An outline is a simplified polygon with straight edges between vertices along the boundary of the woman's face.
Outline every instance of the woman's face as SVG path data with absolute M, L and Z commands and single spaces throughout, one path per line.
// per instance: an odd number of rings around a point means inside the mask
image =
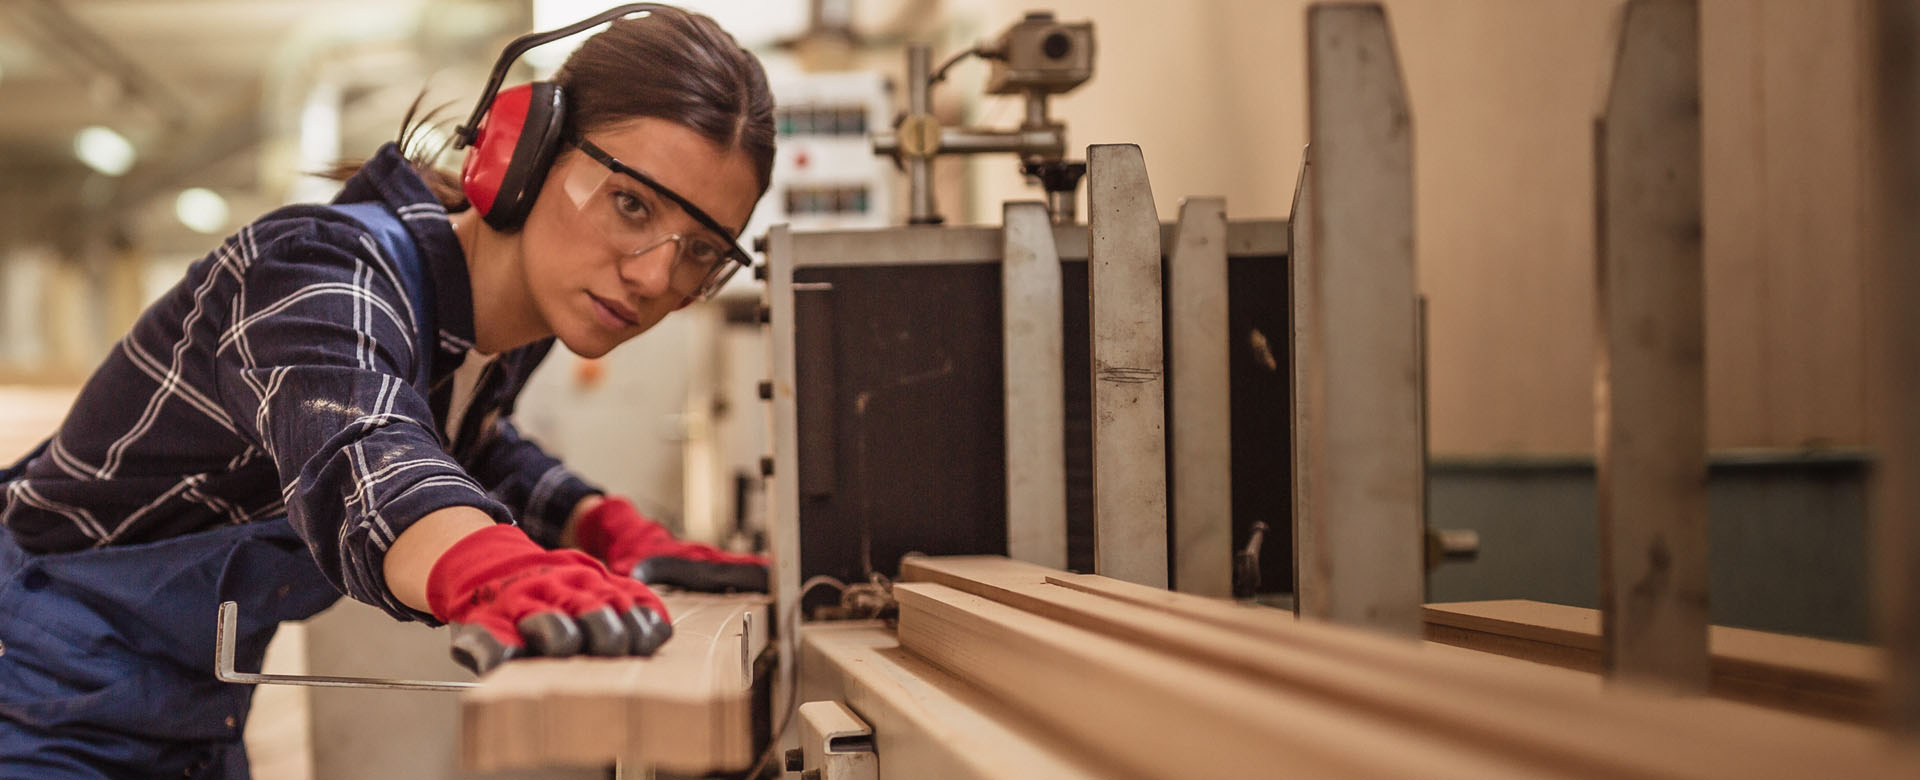
M 547 177 L 521 235 L 524 278 L 535 312 L 569 350 L 584 357 L 595 358 L 645 331 L 688 301 L 703 272 L 714 265 L 712 252 L 728 250 L 750 214 L 759 190 L 751 159 L 742 151 L 720 147 L 684 125 L 657 118 L 641 118 L 585 134 L 584 140 L 702 210 L 727 232 L 718 236 L 663 193 L 570 146 L 564 147 Z M 719 264 L 734 262 L 721 256 Z

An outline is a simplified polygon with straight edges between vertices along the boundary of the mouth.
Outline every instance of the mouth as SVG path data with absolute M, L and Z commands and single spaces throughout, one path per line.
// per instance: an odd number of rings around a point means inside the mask
M 623 330 L 638 326 L 640 315 L 631 308 L 620 302 L 600 297 L 589 292 L 588 295 L 594 306 L 596 317 L 602 325 L 612 330 Z

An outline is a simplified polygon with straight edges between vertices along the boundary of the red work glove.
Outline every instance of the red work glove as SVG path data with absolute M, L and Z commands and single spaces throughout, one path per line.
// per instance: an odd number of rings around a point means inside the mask
M 581 516 L 574 526 L 574 535 L 580 549 L 606 563 L 612 572 L 630 574 L 632 578 L 652 585 L 665 585 L 706 592 L 748 591 L 765 593 L 768 589 L 768 559 L 758 556 L 724 552 L 708 545 L 677 540 L 663 526 L 642 516 L 626 499 L 610 496 Z
M 433 616 L 454 626 L 452 653 L 456 661 L 481 674 L 502 662 L 520 656 L 567 656 L 583 653 L 600 656 L 649 655 L 671 636 L 672 630 L 664 604 L 643 584 L 609 573 L 599 562 L 576 551 L 543 549 L 517 527 L 499 524 L 467 535 L 446 550 L 430 570 L 426 595 Z

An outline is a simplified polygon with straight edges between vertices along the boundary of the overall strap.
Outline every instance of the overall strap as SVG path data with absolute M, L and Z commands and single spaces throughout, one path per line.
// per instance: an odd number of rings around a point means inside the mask
M 391 258 L 401 278 L 405 293 L 416 316 L 415 350 L 417 367 L 414 383 L 424 394 L 430 386 L 433 365 L 438 343 L 432 283 L 412 237 L 398 218 L 382 203 L 375 201 L 330 205 L 332 209 L 352 218 L 366 228 L 386 255 Z

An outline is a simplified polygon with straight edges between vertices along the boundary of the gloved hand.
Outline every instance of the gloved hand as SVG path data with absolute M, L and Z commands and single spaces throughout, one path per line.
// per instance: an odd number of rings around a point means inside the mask
M 574 525 L 574 537 L 580 549 L 602 561 L 616 574 L 627 573 L 634 579 L 653 585 L 668 585 L 696 591 L 717 592 L 738 591 L 767 592 L 769 560 L 760 556 L 728 553 L 707 545 L 676 540 L 666 528 L 642 516 L 629 501 L 618 497 L 607 497 L 580 517 Z
M 427 602 L 435 618 L 453 625 L 453 659 L 480 674 L 507 660 L 523 656 L 568 656 L 583 653 L 597 656 L 650 655 L 673 634 L 664 604 L 643 584 L 609 572 L 596 560 L 573 550 L 548 550 L 535 543 L 517 526 L 497 525 L 467 535 L 446 550 L 431 568 L 427 584 Z

